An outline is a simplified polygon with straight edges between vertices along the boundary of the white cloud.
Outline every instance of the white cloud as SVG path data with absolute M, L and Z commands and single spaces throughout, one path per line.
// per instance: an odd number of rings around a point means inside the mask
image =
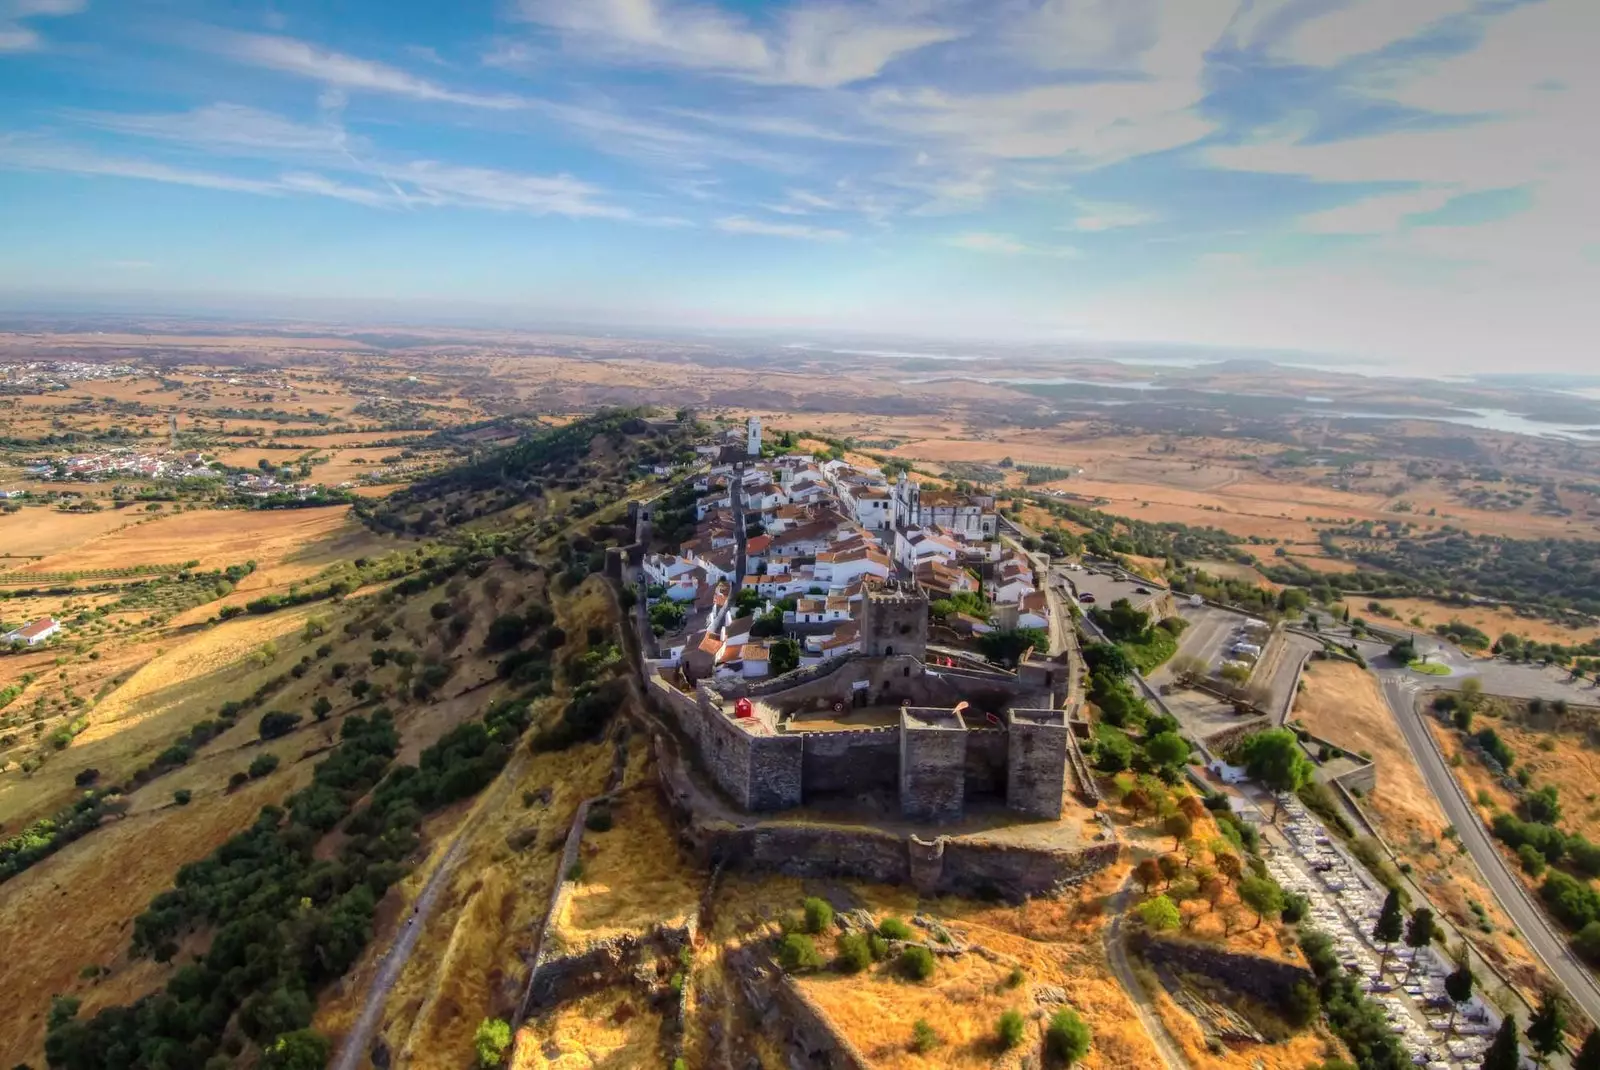
M 1334 66 L 1352 58 L 1377 52 L 1395 43 L 1415 37 L 1447 18 L 1469 12 L 1475 7 L 1474 0 L 1347 0 L 1342 5 L 1324 8 L 1297 23 L 1292 31 L 1272 45 L 1268 53 L 1291 63 L 1323 67 Z
M 327 50 L 298 39 L 272 35 L 228 33 L 217 35 L 212 43 L 217 50 L 243 63 L 294 75 L 345 89 L 398 96 L 423 101 L 449 103 L 480 108 L 507 110 L 525 107 L 527 102 L 517 96 L 480 94 L 456 91 L 388 65 Z
M 23 24 L 23 20 L 33 18 L 65 17 L 80 12 L 86 7 L 86 0 L 0 0 L 0 53 L 33 51 L 44 47 L 44 40 L 35 30 Z
M 959 36 L 956 31 L 923 21 L 897 19 L 867 5 L 813 4 L 791 8 L 768 33 L 713 4 L 656 0 L 521 0 L 519 10 L 526 20 L 552 28 L 568 44 L 604 58 L 631 60 L 700 70 L 760 83 L 834 88 L 874 78 L 895 58 Z
M 1076 205 L 1078 213 L 1067 229 L 1088 232 L 1097 232 L 1144 225 L 1159 221 L 1162 217 L 1151 210 L 1133 205 L 1105 202 L 1094 202 L 1079 200 Z
M 527 214 L 606 219 L 652 225 L 683 225 L 683 219 L 639 215 L 630 209 L 607 202 L 598 188 L 569 175 L 540 175 L 485 168 L 462 167 L 430 160 L 416 160 L 390 165 L 362 162 L 350 156 L 346 170 L 373 185 L 357 185 L 306 170 L 291 170 L 269 177 L 249 177 L 168 165 L 160 161 L 112 155 L 78 145 L 10 135 L 0 138 L 0 168 L 128 178 L 267 196 L 308 195 L 332 198 L 376 208 L 427 206 L 471 208 Z
M 68 113 L 72 118 L 96 128 L 126 135 L 183 143 L 217 152 L 251 155 L 325 157 L 367 147 L 361 139 L 351 137 L 338 123 L 302 124 L 270 112 L 231 103 L 219 103 L 180 113 L 134 114 L 94 112 Z
M 1081 255 L 1077 249 L 1066 246 L 1045 246 L 1024 242 L 1009 234 L 990 232 L 975 231 L 958 234 L 948 239 L 946 244 L 973 252 L 1011 256 L 1023 255 L 1065 258 L 1074 258 Z
M 767 221 L 741 216 L 727 216 L 714 221 L 716 229 L 732 234 L 753 235 L 803 240 L 832 242 L 848 240 L 849 234 L 845 231 L 802 224 Z
M 1374 195 L 1352 203 L 1300 216 L 1298 226 L 1301 232 L 1319 234 L 1380 235 L 1396 232 L 1407 217 L 1436 210 L 1448 203 L 1454 194 L 1450 188 L 1430 188 L 1420 190 Z

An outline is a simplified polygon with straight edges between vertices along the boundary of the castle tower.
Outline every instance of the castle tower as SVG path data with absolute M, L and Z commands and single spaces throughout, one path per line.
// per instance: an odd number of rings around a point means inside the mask
M 750 416 L 748 422 L 747 455 L 754 457 L 759 456 L 761 452 L 762 437 L 761 430 L 761 422 L 759 416 Z
M 909 655 L 920 659 L 925 656 L 928 637 L 929 598 L 922 589 L 910 586 L 885 585 L 868 587 L 864 594 L 860 632 L 861 653 L 870 657 Z

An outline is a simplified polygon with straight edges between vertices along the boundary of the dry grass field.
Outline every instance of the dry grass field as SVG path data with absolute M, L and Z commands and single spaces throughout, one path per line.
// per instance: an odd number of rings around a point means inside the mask
M 636 931 L 660 924 L 679 926 L 695 913 L 707 877 L 682 859 L 675 845 L 675 832 L 655 784 L 649 781 L 619 795 L 611 809 L 614 825 L 609 831 L 586 831 L 580 856 L 584 869 L 583 878 L 574 891 L 558 924 L 563 939 L 570 943 L 582 943 L 629 931 Z
M 49 554 L 28 568 L 32 571 L 70 571 L 115 568 L 141 564 L 171 564 L 196 559 L 203 570 L 254 560 L 259 563 L 281 561 L 323 540 L 354 529 L 346 505 L 323 508 L 264 511 L 236 510 L 205 510 L 165 516 L 80 542 L 64 552 Z
M 1443 834 L 1448 823 L 1428 788 L 1372 675 L 1353 664 L 1328 661 L 1311 661 L 1293 714 L 1310 730 L 1352 752 L 1366 751 L 1377 765 L 1377 787 L 1362 801 L 1398 858 L 1412 866 L 1413 875 L 1433 901 L 1463 933 L 1469 933 L 1482 952 L 1528 992 L 1536 992 L 1545 975 L 1523 942 L 1510 937 L 1511 923 L 1498 906 L 1470 857 Z M 1473 903 L 1482 909 L 1494 932 L 1482 933 Z
M 252 823 L 261 805 L 275 801 L 310 780 L 310 763 L 303 763 L 201 806 L 177 807 L 171 803 L 171 785 L 159 780 L 135 794 L 135 811 L 0 886 L 0 940 L 8 952 L 0 957 L 0 986 L 10 1007 L 0 1028 L 0 1062 L 40 1065 L 46 1013 L 52 994 L 69 993 L 81 997 L 86 1015 L 104 1006 L 130 1002 L 164 983 L 168 970 L 150 962 L 126 957 L 130 921 L 156 894 L 170 886 L 178 866 L 203 856 L 228 837 Z M 111 969 L 110 976 L 90 983 L 79 978 L 80 969 L 93 963 Z M 160 796 L 160 803 L 141 810 L 145 793 Z
M 157 522 L 147 514 L 130 510 L 107 510 L 96 513 L 67 513 L 45 508 L 25 508 L 18 512 L 0 515 L 0 545 L 7 556 L 0 559 L 0 570 L 43 571 L 37 560 L 52 555 L 61 555 L 89 542 L 126 529 Z M 180 562 L 189 558 L 179 557 Z
M 1600 638 L 1600 628 L 1573 628 L 1547 621 L 1520 616 L 1508 607 L 1494 608 L 1450 605 L 1421 599 L 1386 599 L 1377 601 L 1407 623 L 1419 617 L 1427 629 L 1455 621 L 1460 621 L 1480 630 L 1490 637 L 1491 642 L 1506 633 L 1517 634 L 1528 640 L 1576 645 Z M 1384 623 L 1368 609 L 1369 598 L 1350 597 L 1344 601 L 1352 616 L 1364 616 L 1379 627 Z
M 668 1065 L 661 1035 L 662 1015 L 639 996 L 611 989 L 564 1005 L 526 1025 L 517 1037 L 511 1070 L 620 1070 Z M 461 1065 L 459 1057 L 451 1065 Z

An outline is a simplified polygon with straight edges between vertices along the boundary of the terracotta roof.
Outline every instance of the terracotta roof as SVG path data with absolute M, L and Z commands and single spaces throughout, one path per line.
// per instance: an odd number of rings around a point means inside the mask
M 723 641 L 713 633 L 707 632 L 697 645 L 697 649 L 702 652 L 715 655 L 723 646 Z
M 12 633 L 18 637 L 24 639 L 34 638 L 45 633 L 59 624 L 53 617 L 47 616 L 33 621 Z
M 767 549 L 770 545 L 772 541 L 772 536 L 765 534 L 746 539 L 746 549 L 747 553 L 759 553 Z

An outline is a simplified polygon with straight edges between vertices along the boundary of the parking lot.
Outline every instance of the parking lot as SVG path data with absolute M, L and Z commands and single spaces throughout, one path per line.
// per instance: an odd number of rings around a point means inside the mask
M 1160 615 L 1154 612 L 1159 602 L 1169 597 L 1169 592 L 1163 587 L 1139 580 L 1124 579 L 1122 575 L 1085 568 L 1077 570 L 1062 569 L 1058 573 L 1066 579 L 1079 602 L 1086 610 L 1091 607 L 1108 608 L 1117 600 L 1126 598 L 1134 608 Z

